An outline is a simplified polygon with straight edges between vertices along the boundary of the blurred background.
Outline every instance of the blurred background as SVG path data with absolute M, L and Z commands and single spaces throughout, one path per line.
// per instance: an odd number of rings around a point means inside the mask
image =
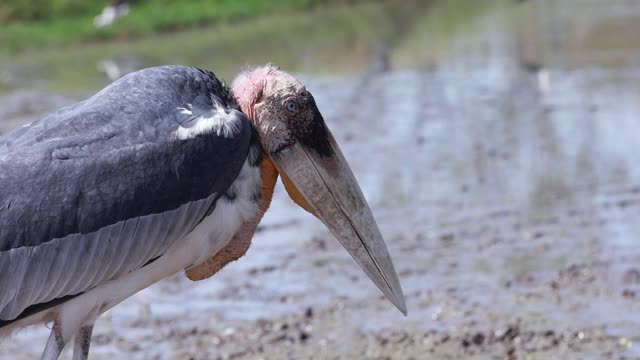
M 7 132 L 52 110 L 87 97 L 124 74 L 149 66 L 168 64 L 192 65 L 212 70 L 230 83 L 236 73 L 251 66 L 273 62 L 307 83 L 362 186 L 388 244 L 408 299 L 409 317 L 403 317 L 381 295 L 321 223 L 295 206 L 280 187 L 247 255 L 207 281 L 192 283 L 181 273 L 138 294 L 99 319 L 90 351 L 95 359 L 407 359 L 444 358 L 565 359 L 640 358 L 640 166 L 640 2 L 636 0 L 376 0 L 284 0 L 280 1 L 186 0 L 31 0 L 3 0 L 0 4 L 0 132 Z M 0 359 L 30 359 L 39 356 L 49 331 L 37 325 L 0 344 Z

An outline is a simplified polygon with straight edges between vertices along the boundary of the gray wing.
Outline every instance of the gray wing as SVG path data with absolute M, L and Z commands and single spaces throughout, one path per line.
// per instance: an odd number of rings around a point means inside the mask
M 214 208 L 216 200 L 233 182 L 247 157 L 252 138 L 252 128 L 245 116 L 237 110 L 227 90 L 212 73 L 188 67 L 168 66 L 143 70 L 126 76 L 85 101 L 60 110 L 40 120 L 0 137 L 0 274 L 0 324 L 20 317 L 27 308 L 84 292 L 104 281 L 139 268 L 165 253 L 170 246 L 189 232 Z

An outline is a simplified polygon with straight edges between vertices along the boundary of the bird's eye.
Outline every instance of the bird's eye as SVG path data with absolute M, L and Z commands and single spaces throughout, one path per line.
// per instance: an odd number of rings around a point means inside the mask
M 286 102 L 285 106 L 286 110 L 290 112 L 294 112 L 297 111 L 298 107 L 298 106 L 296 102 L 292 100 L 290 100 Z

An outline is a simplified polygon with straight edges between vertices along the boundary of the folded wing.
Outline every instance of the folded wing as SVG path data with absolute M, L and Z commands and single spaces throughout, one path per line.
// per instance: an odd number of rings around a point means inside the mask
M 248 154 L 252 130 L 245 116 L 237 110 L 226 89 L 212 73 L 186 67 L 168 66 L 140 71 L 119 80 L 89 99 L 58 111 L 40 120 L 0 137 L 0 327 L 27 314 L 29 310 L 82 293 L 105 281 L 141 267 L 165 253 L 170 246 L 179 241 L 212 211 L 219 196 L 227 190 L 238 174 Z

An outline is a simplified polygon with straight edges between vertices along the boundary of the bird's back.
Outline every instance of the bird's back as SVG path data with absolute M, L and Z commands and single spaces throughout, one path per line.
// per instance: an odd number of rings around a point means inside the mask
M 31 124 L 0 137 L 0 287 L 0 327 L 40 308 L 86 291 L 100 283 L 141 267 L 161 255 L 211 213 L 219 197 L 227 190 L 238 174 L 247 156 L 252 141 L 252 129 L 244 114 L 238 111 L 227 89 L 212 73 L 189 67 L 166 66 L 144 70 L 124 77 L 88 99 L 57 111 Z

